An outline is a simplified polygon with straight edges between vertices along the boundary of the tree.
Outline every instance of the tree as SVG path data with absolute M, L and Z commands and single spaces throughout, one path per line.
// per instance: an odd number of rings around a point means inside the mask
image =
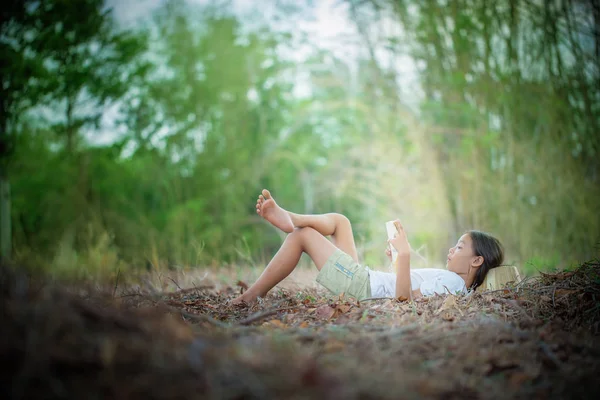
M 161 207 L 149 209 L 147 214 L 166 235 L 160 242 L 160 250 L 172 260 L 190 259 L 190 250 L 195 243 L 203 243 L 206 258 L 235 257 L 235 244 L 245 237 L 252 239 L 253 217 L 247 204 L 238 200 L 246 193 L 258 190 L 260 184 L 271 171 L 264 167 L 266 153 L 279 134 L 285 122 L 284 113 L 287 107 L 285 94 L 292 87 L 279 76 L 287 66 L 279 60 L 275 51 L 279 38 L 267 29 L 260 28 L 245 33 L 236 17 L 205 7 L 193 7 L 180 2 L 170 2 L 156 12 L 155 24 L 147 30 L 153 44 L 151 49 L 154 66 L 135 89 L 136 96 L 128 100 L 123 122 L 129 127 L 129 142 L 134 150 L 130 162 L 146 162 L 149 168 L 154 169 L 150 164 L 154 162 L 165 166 L 153 180 L 161 199 Z
M 2 253 L 8 257 L 11 246 L 7 241 L 11 236 L 10 225 L 11 215 L 7 191 L 10 163 L 15 150 L 14 145 L 19 129 L 25 129 L 23 123 L 48 110 L 52 112 L 50 120 L 58 137 L 64 138 L 64 147 L 69 155 L 74 152 L 82 127 L 98 127 L 106 105 L 119 99 L 128 89 L 127 84 L 128 76 L 136 72 L 136 66 L 133 62 L 144 48 L 143 39 L 128 32 L 119 32 L 112 25 L 110 10 L 103 10 L 103 0 L 89 0 L 74 2 L 63 0 L 45 1 L 10 1 L 7 7 L 3 7 L 1 26 L 2 66 L 2 104 L 0 118 L 0 161 L 2 165 Z M 64 118 L 55 118 L 62 114 Z
M 49 75 L 53 77 L 52 89 L 45 98 L 44 105 L 53 109 L 62 117 L 53 122 L 55 129 L 64 139 L 64 145 L 67 153 L 72 153 L 76 148 L 79 132 L 84 128 L 98 128 L 106 107 L 122 98 L 129 89 L 129 80 L 138 73 L 144 63 L 138 60 L 140 55 L 145 49 L 145 43 L 142 36 L 128 31 L 119 31 L 115 28 L 110 10 L 104 10 L 104 0 L 87 0 L 75 2 L 65 0 L 41 1 L 32 14 L 37 25 L 44 27 L 37 35 L 37 45 L 44 50 L 43 61 Z
M 598 8 L 595 1 L 575 2 L 569 1 L 549 2 L 469 0 L 438 1 L 430 0 L 419 2 L 370 2 L 370 8 L 383 13 L 393 13 L 407 35 L 411 55 L 422 65 L 420 77 L 425 96 L 420 110 L 445 181 L 447 198 L 453 215 L 454 235 L 474 225 L 501 232 L 513 254 L 525 259 L 538 255 L 549 258 L 559 249 L 565 258 L 590 256 L 600 236 L 597 201 L 600 164 L 597 157 L 600 146 L 598 110 L 600 106 L 600 63 L 597 53 L 599 38 L 593 22 L 597 22 Z M 401 51 L 398 38 L 391 36 L 388 43 L 394 51 Z
M 31 28 L 33 24 L 28 14 L 28 9 L 35 3 L 32 1 L 11 0 L 5 3 L 0 14 L 0 150 L 0 258 L 11 259 L 11 216 L 9 175 L 8 171 L 11 157 L 14 152 L 14 132 L 18 117 L 22 111 L 36 102 L 42 91 L 37 83 L 32 82 L 29 78 L 32 73 L 43 74 L 43 68 L 38 60 L 27 57 L 23 50 L 29 40 L 24 36 Z

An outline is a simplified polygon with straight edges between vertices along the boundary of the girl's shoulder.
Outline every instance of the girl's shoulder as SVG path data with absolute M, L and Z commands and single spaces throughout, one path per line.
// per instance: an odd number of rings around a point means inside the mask
M 444 269 L 430 268 L 425 268 L 421 269 L 412 270 L 419 274 L 423 280 L 420 288 L 423 295 L 425 296 L 429 296 L 435 293 L 440 294 L 461 292 L 462 293 L 466 292 L 464 280 L 456 273 Z
M 417 269 L 412 269 L 411 271 L 421 276 L 425 279 L 439 278 L 454 279 L 456 278 L 461 279 L 460 276 L 453 272 L 445 269 L 435 268 L 419 268 Z

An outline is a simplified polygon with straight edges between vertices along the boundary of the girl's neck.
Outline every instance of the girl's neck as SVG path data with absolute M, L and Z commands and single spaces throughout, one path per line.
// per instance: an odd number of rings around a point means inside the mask
M 472 268 L 473 267 L 469 267 L 469 269 L 467 273 L 457 273 L 465 282 L 465 287 L 466 285 L 467 289 L 471 287 L 473 283 L 475 278 L 475 274 L 477 270 Z

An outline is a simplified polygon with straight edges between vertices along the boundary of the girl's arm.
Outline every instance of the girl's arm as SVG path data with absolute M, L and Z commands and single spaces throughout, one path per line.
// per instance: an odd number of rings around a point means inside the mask
M 411 296 L 411 291 L 410 268 L 410 254 L 401 254 L 399 252 L 395 262 L 396 278 L 396 297 L 404 297 L 410 300 Z
M 396 236 L 388 241 L 397 251 L 398 255 L 394 266 L 396 271 L 396 298 L 403 297 L 407 299 L 414 299 L 422 296 L 420 289 L 412 291 L 411 289 L 410 266 L 410 246 L 403 228 L 399 220 L 393 221 L 398 233 Z

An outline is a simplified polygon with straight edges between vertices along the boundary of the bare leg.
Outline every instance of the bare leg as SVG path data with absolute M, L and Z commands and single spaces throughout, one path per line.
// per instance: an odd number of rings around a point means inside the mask
M 291 232 L 294 227 L 311 227 L 324 236 L 330 236 L 334 245 L 349 255 L 358 262 L 357 252 L 353 236 L 352 226 L 348 218 L 341 214 L 336 213 L 332 213 L 316 215 L 310 215 L 296 214 L 288 211 L 278 206 L 268 190 L 264 189 L 259 197 L 256 204 L 257 213 L 262 216 L 273 225 L 285 232 Z
M 270 289 L 280 282 L 292 272 L 297 265 L 302 253 L 305 252 L 309 255 L 319 270 L 323 267 L 327 260 L 335 251 L 336 247 L 320 233 L 312 228 L 308 227 L 306 228 L 298 228 L 288 235 L 279 250 L 267 266 L 256 282 L 245 292 L 240 296 L 233 300 L 234 305 L 243 301 L 250 303 L 254 302 L 257 297 L 264 297 Z
M 337 213 L 332 213 L 316 215 L 305 215 L 288 212 L 295 227 L 311 227 L 324 236 L 330 236 L 334 245 L 349 255 L 358 263 L 358 257 L 351 224 L 348 218 L 341 214 Z

